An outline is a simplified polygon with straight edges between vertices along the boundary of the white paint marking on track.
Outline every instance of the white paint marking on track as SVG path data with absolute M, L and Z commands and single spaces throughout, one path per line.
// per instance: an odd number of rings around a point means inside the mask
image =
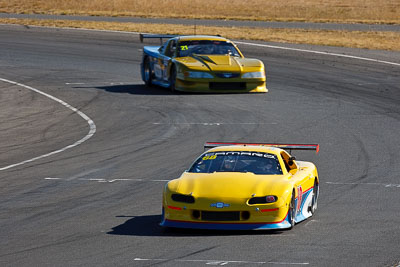
M 344 54 L 333 53 L 314 50 L 300 49 L 280 46 L 255 43 L 244 42 L 240 41 L 235 41 L 236 44 L 241 44 L 245 45 L 263 47 L 275 49 L 287 50 L 307 53 L 311 53 L 330 56 L 334 56 L 352 59 L 367 61 L 397 66 L 400 66 L 400 63 L 398 63 L 370 58 L 355 56 Z M 153 34 L 151 33 L 147 33 L 131 32 L 125 31 L 105 30 L 87 29 L 83 28 L 77 29 L 78 28 L 62 27 L 40 26 L 28 25 L 29 27 L 34 28 L 38 28 L 61 29 L 65 30 L 84 31 L 103 32 L 112 33 L 129 34 L 133 35 L 146 34 Z M 1 25 L 16 25 L 20 26 L 20 24 L 0 24 Z
M 309 227 L 308 226 L 317 222 L 319 221 L 317 220 L 311 220 L 305 224 L 305 227 Z
M 95 134 L 96 130 L 96 126 L 92 119 L 91 119 L 85 114 L 62 100 L 55 97 L 51 95 L 29 86 L 16 82 L 1 78 L 0 77 L 0 81 L 25 88 L 35 92 L 51 99 L 59 103 L 65 107 L 71 110 L 75 113 L 82 117 L 89 125 L 89 131 L 87 135 L 81 139 L 72 144 L 65 147 L 49 153 L 39 156 L 17 163 L 0 168 L 0 171 L 6 170 L 15 167 L 22 165 L 57 154 L 63 152 L 67 150 L 75 147 L 83 143 L 89 139 Z
M 326 184 L 339 185 L 370 185 L 379 186 L 383 186 L 387 188 L 393 187 L 398 188 L 400 188 L 400 184 L 394 184 L 376 183 L 354 183 L 336 182 L 326 182 Z
M 260 265 L 264 264 L 281 265 L 309 265 L 309 263 L 307 262 L 300 263 L 290 262 L 272 262 L 262 261 L 258 262 L 254 261 L 245 261 L 225 260 L 193 260 L 173 259 L 153 259 L 135 258 L 134 261 L 165 261 L 186 262 L 202 262 L 206 264 L 207 265 L 217 265 L 221 266 L 231 264 L 229 263 L 238 264 L 256 264 Z
M 89 179 L 78 179 L 81 180 L 93 181 L 102 182 L 106 182 L 107 180 L 106 179 L 98 178 L 91 178 Z
M 108 180 L 109 184 L 110 183 L 117 181 L 130 181 L 130 179 L 111 179 L 113 180 Z
M 334 53 L 318 51 L 302 49 L 293 48 L 277 46 L 262 44 L 252 43 L 237 41 L 234 43 L 240 44 L 254 46 L 270 48 L 277 49 L 294 51 L 301 52 L 317 54 L 323 55 L 334 56 L 353 59 L 361 60 L 366 61 L 371 61 L 371 62 L 387 64 L 396 66 L 400 66 L 400 63 L 397 63 L 386 61 L 374 59 L 355 56 L 343 54 Z
M 66 103 L 56 98 L 46 94 L 36 89 L 14 82 L 3 79 L 0 78 L 1 81 L 7 82 L 24 87 L 42 94 L 47 96 L 64 105 L 70 108 L 87 120 L 90 126 L 89 134 L 82 139 L 71 145 L 59 150 L 23 162 L 0 168 L 0 171 L 21 165 L 29 162 L 56 154 L 78 145 L 82 143 L 91 137 L 95 133 L 96 129 L 95 125 L 92 120 L 83 113 L 70 106 Z M 396 66 L 400 66 L 400 63 L 391 62 L 387 61 L 368 58 L 349 55 L 325 52 L 313 50 L 301 49 L 279 46 L 263 44 L 252 43 L 239 41 L 236 41 L 237 44 L 241 44 L 245 45 L 262 47 L 276 49 L 287 50 L 307 53 L 311 53 L 330 56 L 334 56 L 352 59 L 367 61 L 378 63 L 386 64 Z M 36 26 L 30 25 L 30 27 L 35 28 L 42 28 L 61 29 L 65 30 L 102 32 L 131 34 L 136 35 L 141 34 L 138 32 L 117 31 L 107 30 L 103 30 L 87 29 L 81 28 L 81 29 L 65 27 L 56 27 Z M 20 25 L 18 24 L 0 24 L 1 25 Z
M 180 262 L 202 262 L 206 264 L 207 265 L 217 265 L 222 266 L 227 265 L 231 263 L 244 264 L 264 264 L 268 262 L 261 262 L 243 261 L 239 261 L 225 260 L 227 261 L 221 260 L 188 260 L 178 259 L 173 261 Z
M 106 182 L 111 183 L 119 181 L 123 181 L 138 182 L 168 182 L 171 180 L 155 180 L 137 179 L 125 179 L 127 178 L 121 179 L 110 179 L 110 180 L 102 178 L 90 178 L 88 179 L 82 178 L 77 180 L 85 181 L 89 181 Z
M 138 179 L 129 179 L 125 178 L 117 179 L 119 178 L 114 179 L 96 178 L 81 178 L 76 180 L 85 181 L 106 182 L 111 183 L 120 181 L 139 182 L 168 182 L 172 180 L 160 180 L 154 179 L 156 180 Z M 75 181 L 68 178 L 47 177 L 46 177 L 44 180 L 55 180 L 68 181 L 68 182 Z

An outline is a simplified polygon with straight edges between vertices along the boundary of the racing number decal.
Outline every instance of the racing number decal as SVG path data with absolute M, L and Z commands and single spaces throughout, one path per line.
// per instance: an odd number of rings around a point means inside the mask
M 208 160 L 212 160 L 216 159 L 217 156 L 216 155 L 212 155 L 210 156 L 204 156 L 202 159 L 203 161 Z
M 180 46 L 182 52 L 183 51 L 188 50 L 188 46 L 186 45 L 182 45 L 184 46 Z
M 302 201 L 303 193 L 302 186 L 298 186 L 297 189 L 297 195 L 298 193 L 297 202 L 297 211 L 300 212 Z

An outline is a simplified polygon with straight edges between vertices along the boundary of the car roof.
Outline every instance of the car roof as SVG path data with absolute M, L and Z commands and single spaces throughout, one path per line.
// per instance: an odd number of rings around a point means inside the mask
M 234 145 L 230 146 L 221 146 L 213 148 L 207 151 L 208 152 L 227 151 L 244 151 L 249 152 L 247 151 L 254 152 L 261 152 L 279 155 L 281 151 L 284 151 L 282 149 L 274 147 L 263 146 L 257 145 Z
M 191 35 L 189 36 L 180 36 L 178 37 L 179 41 L 186 41 L 199 40 L 203 40 L 220 41 L 226 41 L 230 42 L 231 41 L 223 37 L 218 36 L 200 35 Z

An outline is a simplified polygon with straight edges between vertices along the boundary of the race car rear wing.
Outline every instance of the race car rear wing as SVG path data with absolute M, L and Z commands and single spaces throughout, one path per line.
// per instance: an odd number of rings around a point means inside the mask
M 319 144 L 283 144 L 277 143 L 273 144 L 269 143 L 250 143 L 220 142 L 206 142 L 204 145 L 204 149 L 208 149 L 221 146 L 247 146 L 245 145 L 254 146 L 264 146 L 275 147 L 280 148 L 286 150 L 315 150 L 317 154 L 319 151 Z
M 148 34 L 143 34 L 141 33 L 139 34 L 140 42 L 143 43 L 144 39 L 154 39 L 158 38 L 160 39 L 160 43 L 162 44 L 162 40 L 168 38 L 168 39 L 173 38 L 178 36 L 180 35 L 164 35 Z
M 183 36 L 181 35 L 169 35 L 145 34 L 139 33 L 140 42 L 143 43 L 144 39 L 155 39 L 159 38 L 160 39 L 160 43 L 162 44 L 162 40 L 168 38 L 168 39 L 180 36 Z M 221 35 L 217 34 L 218 35 L 213 35 L 216 36 L 221 37 Z

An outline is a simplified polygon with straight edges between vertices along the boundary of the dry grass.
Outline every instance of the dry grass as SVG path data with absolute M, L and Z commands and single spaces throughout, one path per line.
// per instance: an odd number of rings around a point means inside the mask
M 381 23 L 393 23 L 400 24 L 400 0 L 394 0 L 283 0 L 250 0 L 246 1 L 240 0 L 127 0 L 91 0 L 87 1 L 77 0 L 0 0 L 0 12 L 17 13 L 75 14 L 117 16 L 138 16 L 149 17 L 198 18 L 253 20 L 290 21 L 329 22 L 342 22 Z
M 363 48 L 385 50 L 400 51 L 400 33 L 392 32 L 374 32 L 340 31 L 310 30 L 294 29 L 280 29 L 236 27 L 216 27 L 196 26 L 196 34 L 210 34 L 214 35 L 218 34 L 231 39 L 235 39 L 258 40 L 276 42 L 284 42 L 336 46 Z M 0 19 L 0 23 L 60 27 L 65 27 L 95 29 L 113 30 L 137 32 L 172 34 L 193 34 L 194 28 L 183 25 L 153 24 L 120 23 L 110 22 L 80 21 L 58 20 L 39 20 L 17 19 Z

